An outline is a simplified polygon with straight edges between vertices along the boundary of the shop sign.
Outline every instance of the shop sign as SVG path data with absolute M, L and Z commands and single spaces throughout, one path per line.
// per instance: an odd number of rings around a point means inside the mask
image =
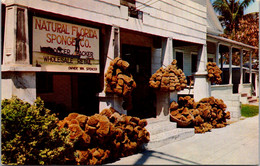
M 99 57 L 99 29 L 84 26 L 62 22 L 38 17 L 33 17 L 33 66 L 42 67 L 42 71 L 61 72 L 70 72 L 93 73 L 99 73 L 100 68 Z

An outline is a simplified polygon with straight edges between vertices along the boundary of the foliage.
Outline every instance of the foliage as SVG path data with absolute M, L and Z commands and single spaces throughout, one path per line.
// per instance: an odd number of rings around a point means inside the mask
M 235 34 L 223 34 L 222 36 L 226 38 L 227 38 L 240 42 L 257 47 L 258 47 L 259 43 L 259 13 L 249 13 L 251 14 L 244 15 L 240 20 L 238 26 L 239 24 L 239 28 L 237 30 Z M 241 64 L 240 63 L 240 54 L 239 52 L 235 52 L 232 57 L 232 64 L 237 65 Z M 258 59 L 258 50 L 254 50 L 252 54 L 252 59 Z M 243 56 L 243 62 L 245 62 L 249 60 L 249 54 L 247 54 Z M 229 63 L 229 58 L 228 53 L 224 54 L 227 60 L 227 63 Z M 257 66 L 253 66 L 252 68 L 257 68 Z M 254 64 L 257 65 L 259 64 Z
M 256 1 L 254 0 L 242 0 L 244 1 L 238 0 L 215 0 L 213 4 L 214 9 L 219 13 L 219 19 L 222 25 L 225 29 L 225 34 L 228 34 L 235 33 L 239 26 L 239 21 L 242 17 L 244 14 L 244 9 L 248 7 L 250 3 Z
M 259 106 L 252 105 L 246 104 L 242 104 L 241 115 L 245 117 L 251 117 L 255 116 L 259 114 Z
M 69 131 L 65 129 L 59 130 L 58 131 L 57 124 L 58 119 L 55 114 L 51 114 L 50 110 L 46 109 L 44 106 L 44 102 L 39 98 L 35 101 L 33 105 L 23 101 L 15 96 L 10 99 L 2 100 L 1 106 L 2 112 L 1 110 L 2 121 L 1 119 L 2 148 L 2 164 L 17 165 L 42 164 L 65 164 L 69 158 L 73 158 L 67 155 L 73 155 L 73 146 L 72 142 L 69 142 Z

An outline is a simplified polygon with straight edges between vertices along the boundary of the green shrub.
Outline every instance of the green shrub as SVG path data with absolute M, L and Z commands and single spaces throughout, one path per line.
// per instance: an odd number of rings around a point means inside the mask
M 74 159 L 73 143 L 69 141 L 69 131 L 65 129 L 59 130 L 57 125 L 58 119 L 55 114 L 51 114 L 50 110 L 46 109 L 44 106 L 44 102 L 39 98 L 35 101 L 33 105 L 30 104 L 21 100 L 16 97 L 12 97 L 11 99 L 2 100 L 1 107 L 1 114 L 2 118 L 1 122 L 2 146 L 2 163 L 5 164 L 26 165 L 37 164 L 66 164 Z

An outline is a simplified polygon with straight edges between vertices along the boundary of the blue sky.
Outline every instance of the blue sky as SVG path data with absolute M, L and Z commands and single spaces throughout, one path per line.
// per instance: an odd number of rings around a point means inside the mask
M 250 6 L 245 10 L 245 14 L 253 12 L 259 12 L 259 2 L 260 0 L 255 0 L 255 2 L 250 4 Z
M 253 12 L 259 12 L 259 2 L 260 0 L 255 0 L 255 2 L 250 4 L 250 6 L 246 9 L 244 14 L 245 14 Z M 214 2 L 214 0 L 211 0 L 211 2 Z

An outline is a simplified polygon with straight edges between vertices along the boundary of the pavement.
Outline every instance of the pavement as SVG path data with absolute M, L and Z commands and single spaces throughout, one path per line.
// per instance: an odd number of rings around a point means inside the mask
M 206 165 L 259 165 L 259 115 L 257 116 L 243 119 L 229 125 L 223 128 L 216 129 L 212 129 L 211 132 L 207 132 L 203 134 L 196 134 L 192 137 L 182 140 L 170 143 L 166 145 L 139 153 L 134 155 L 122 158 L 114 163 L 110 163 L 109 165 Z

